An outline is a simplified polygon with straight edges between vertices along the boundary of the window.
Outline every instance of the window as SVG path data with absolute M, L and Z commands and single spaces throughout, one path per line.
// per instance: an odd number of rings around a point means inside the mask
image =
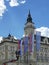
M 49 37 L 48 39 L 48 44 L 49 42 Z
M 36 40 L 36 35 L 34 35 L 34 40 Z
M 4 53 L 5 49 L 5 46 L 2 46 L 2 50 Z
M 43 47 L 41 47 L 41 52 L 43 52 Z
M 40 55 L 41 62 L 42 61 L 43 62 L 44 61 L 42 52 Z
M 45 48 L 45 53 L 47 53 L 47 49 L 49 48 Z
M 45 44 L 47 44 L 47 40 L 45 40 Z
M 48 62 L 48 58 L 46 52 L 45 55 L 45 61 Z
M 41 41 L 44 42 L 44 37 L 41 37 Z
M 36 60 L 39 61 L 39 54 L 36 55 Z
M 13 46 L 8 46 L 8 50 L 10 51 L 14 51 L 15 49 L 15 47 Z

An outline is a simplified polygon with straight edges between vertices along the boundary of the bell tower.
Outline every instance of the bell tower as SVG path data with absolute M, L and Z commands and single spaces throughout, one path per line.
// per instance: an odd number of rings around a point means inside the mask
M 32 18 L 30 13 L 30 9 L 29 11 L 27 19 L 27 22 L 25 24 L 24 31 L 25 35 L 33 34 L 35 29 L 34 22 L 32 22 Z
M 34 21 L 33 23 L 32 18 L 30 12 L 30 10 L 27 17 L 27 22 L 25 23 L 24 32 L 25 36 L 30 36 L 28 35 L 33 34 L 33 38 L 34 38 L 34 34 L 35 30 Z M 30 45 L 31 45 L 29 41 L 28 43 L 28 49 L 27 56 L 26 56 L 28 61 L 28 65 L 36 65 L 34 55 L 34 42 L 31 43 L 33 43 L 32 52 L 29 52 Z M 30 38 L 29 37 L 29 39 L 30 39 Z M 30 54 L 31 54 L 31 55 L 30 56 Z

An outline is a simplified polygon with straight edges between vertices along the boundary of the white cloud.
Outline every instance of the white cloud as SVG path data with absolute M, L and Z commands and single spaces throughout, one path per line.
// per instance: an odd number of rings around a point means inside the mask
M 22 36 L 25 37 L 25 35 Z
M 14 39 L 18 39 L 15 37 L 14 35 Z
M 18 0 L 11 0 L 9 3 L 11 7 L 16 6 L 18 6 L 20 4 L 16 1 Z
M 23 0 L 21 1 L 19 0 L 10 0 L 9 5 L 10 3 L 11 8 L 12 7 L 20 5 L 20 3 L 23 4 L 27 1 Z
M 24 0 L 20 2 L 20 3 L 24 4 L 26 1 Z
M 20 3 L 23 4 L 27 1 L 23 0 L 19 1 L 21 0 L 6 0 L 7 1 L 8 1 L 10 6 L 12 7 L 20 5 Z M 4 0 L 0 0 L 0 16 L 4 16 L 3 15 L 7 9 L 6 5 L 5 4 L 5 0 Z
M 4 11 L 5 13 L 6 7 L 4 0 L 0 0 L 0 16 L 3 16 Z
M 3 39 L 3 37 L 0 37 L 0 44 Z
M 36 31 L 40 31 L 41 32 L 41 36 L 44 36 L 49 37 L 49 28 L 47 27 L 39 27 L 41 28 L 37 28 Z
M 23 4 L 27 1 L 23 0 L 19 1 L 21 0 L 6 0 L 7 1 L 8 1 L 10 6 L 12 7 L 17 6 L 21 4 Z M 0 16 L 4 16 L 3 15 L 7 9 L 7 6 L 5 4 L 5 0 L 4 0 L 0 0 Z

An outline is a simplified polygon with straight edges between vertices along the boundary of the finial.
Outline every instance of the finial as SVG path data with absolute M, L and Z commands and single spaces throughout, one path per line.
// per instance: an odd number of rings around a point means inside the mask
M 29 11 L 29 16 L 30 14 L 30 9 Z
M 30 14 L 30 9 L 29 12 Z
M 28 17 L 31 17 L 30 10 L 29 11 Z

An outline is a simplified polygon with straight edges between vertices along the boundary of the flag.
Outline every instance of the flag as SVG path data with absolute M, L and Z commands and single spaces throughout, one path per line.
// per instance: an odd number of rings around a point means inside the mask
M 40 44 L 41 40 L 40 42 L 41 38 L 41 32 L 38 32 L 37 30 L 36 35 L 36 51 L 39 51 L 40 49 Z
M 20 47 L 21 40 L 18 40 L 18 49 L 19 51 Z
M 20 55 L 21 57 L 23 52 L 22 51 L 22 45 L 23 41 L 21 39 L 20 48 Z
M 25 55 L 28 51 L 28 37 L 26 35 L 24 38 L 24 53 Z
M 20 56 L 22 56 L 22 40 L 19 40 L 18 43 L 18 51 L 20 51 Z
M 34 34 L 29 34 L 29 51 L 30 53 L 33 52 L 34 48 Z

